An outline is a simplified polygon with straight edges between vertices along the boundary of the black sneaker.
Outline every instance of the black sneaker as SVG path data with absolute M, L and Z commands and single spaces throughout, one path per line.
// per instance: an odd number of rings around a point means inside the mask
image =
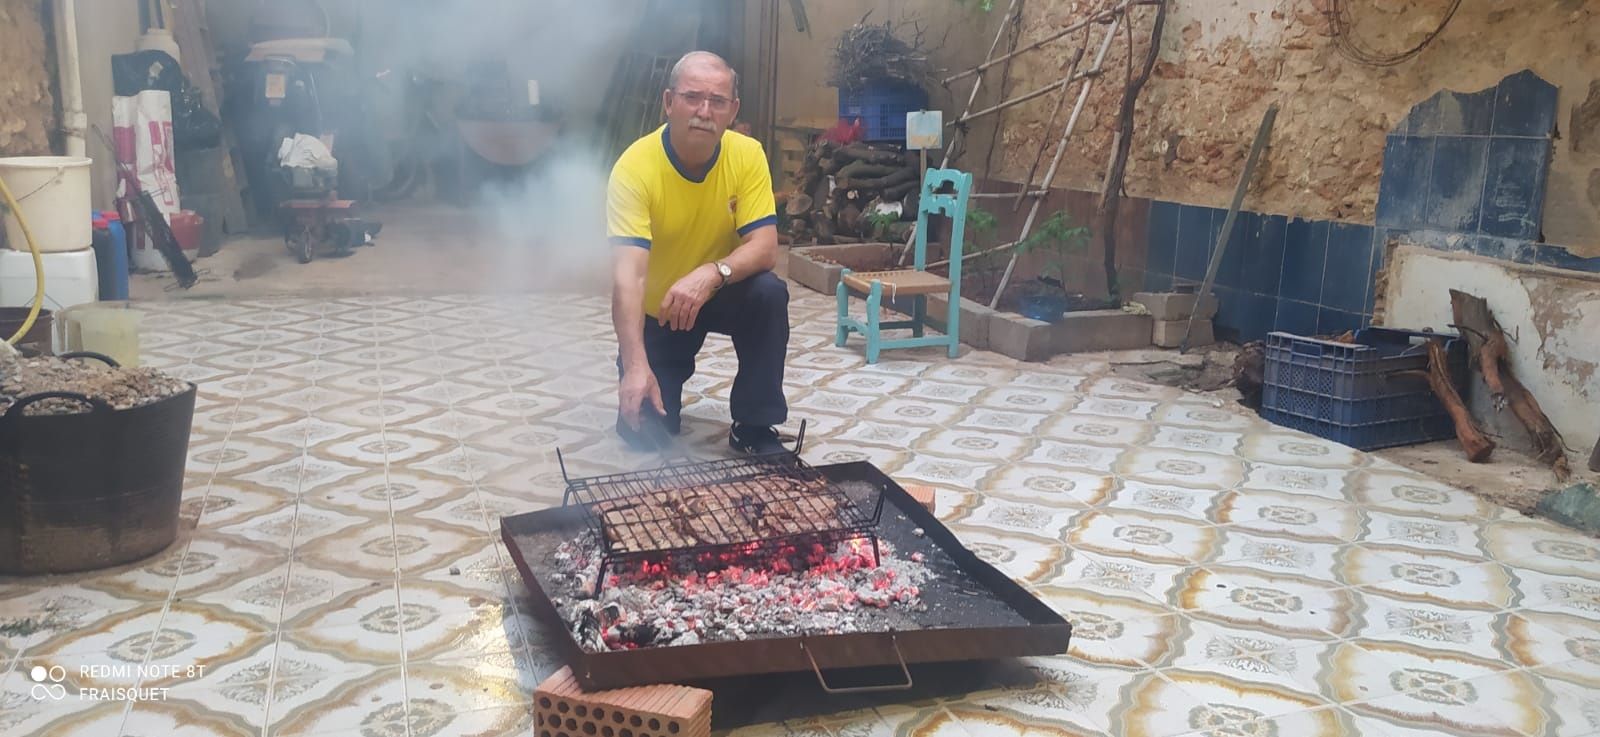
M 740 452 L 752 454 L 765 454 L 785 452 L 789 450 L 781 441 L 775 428 L 767 426 L 746 425 L 734 423 L 730 431 L 729 440 L 730 447 Z

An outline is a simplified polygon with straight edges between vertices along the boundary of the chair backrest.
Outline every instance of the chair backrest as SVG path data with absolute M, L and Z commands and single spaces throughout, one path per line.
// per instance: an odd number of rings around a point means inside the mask
M 970 173 L 954 169 L 931 168 L 927 170 L 922 182 L 915 235 L 914 260 L 916 270 L 925 271 L 929 214 L 942 215 L 951 219 L 949 272 L 951 281 L 959 285 L 966 215 L 973 179 Z M 948 186 L 954 189 L 953 193 L 939 193 Z

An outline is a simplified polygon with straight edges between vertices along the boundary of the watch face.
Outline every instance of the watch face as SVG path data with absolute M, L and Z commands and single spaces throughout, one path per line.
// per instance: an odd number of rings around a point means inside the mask
M 726 264 L 722 263 L 718 263 L 716 266 L 720 274 L 726 277 L 731 275 L 731 268 Z

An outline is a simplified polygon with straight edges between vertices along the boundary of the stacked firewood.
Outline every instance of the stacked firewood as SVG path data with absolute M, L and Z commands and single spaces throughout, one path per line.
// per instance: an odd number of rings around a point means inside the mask
M 844 145 L 820 138 L 808 151 L 798 175 L 799 187 L 785 196 L 782 205 L 788 221 L 787 233 L 793 243 L 818 244 L 851 243 L 870 241 L 903 241 L 912 229 L 918 204 L 919 155 L 897 144 L 856 142 Z

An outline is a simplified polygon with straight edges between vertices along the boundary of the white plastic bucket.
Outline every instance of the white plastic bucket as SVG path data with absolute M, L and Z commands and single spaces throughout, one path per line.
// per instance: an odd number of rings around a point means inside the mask
M 0 176 L 17 202 L 39 249 L 46 252 L 75 251 L 92 247 L 91 196 L 91 159 L 86 157 L 64 157 L 40 156 L 0 158 Z M 28 245 L 14 214 L 7 212 L 5 218 L 6 243 L 11 250 L 28 251 Z

